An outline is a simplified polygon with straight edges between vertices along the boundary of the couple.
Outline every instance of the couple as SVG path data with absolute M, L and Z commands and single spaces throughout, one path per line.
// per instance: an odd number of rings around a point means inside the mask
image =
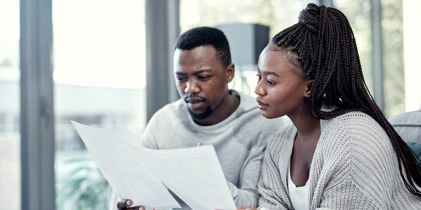
M 421 209 L 421 174 L 416 164 L 418 160 L 389 123 L 370 95 L 364 80 L 354 36 L 346 17 L 337 9 L 309 4 L 300 14 L 298 23 L 281 31 L 274 36 L 260 55 L 257 70 L 258 82 L 255 89 L 258 107 L 253 99 L 227 87 L 234 75 L 234 66 L 231 61 L 228 43 L 223 33 L 217 29 L 206 27 L 194 28 L 179 36 L 174 55 L 174 71 L 179 94 L 184 98 L 164 107 L 154 115 L 145 130 L 143 144 L 149 148 L 166 149 L 195 146 L 199 143 L 214 145 L 233 197 L 239 209 L 286 209 Z M 285 128 L 281 116 L 287 116 L 293 123 Z

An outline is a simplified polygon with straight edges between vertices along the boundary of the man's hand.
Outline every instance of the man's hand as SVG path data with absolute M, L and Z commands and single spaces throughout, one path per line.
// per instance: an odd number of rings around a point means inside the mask
M 145 210 L 144 206 L 131 206 L 133 205 L 133 201 L 130 199 L 122 199 L 117 202 L 117 209 L 120 210 Z

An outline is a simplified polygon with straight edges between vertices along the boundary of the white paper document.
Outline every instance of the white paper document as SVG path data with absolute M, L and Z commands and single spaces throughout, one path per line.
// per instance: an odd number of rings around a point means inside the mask
M 164 186 L 158 177 L 151 172 L 137 154 L 139 152 L 134 149 L 132 144 L 134 137 L 130 132 L 120 131 L 113 131 L 87 126 L 72 121 L 75 128 L 81 137 L 91 155 L 101 170 L 104 176 L 108 181 L 119 197 L 132 199 L 135 205 L 143 205 L 148 207 L 163 208 L 179 207 L 179 205 Z
M 148 168 L 162 180 L 162 182 L 193 209 L 202 210 L 229 209 L 234 210 L 236 207 L 221 168 L 213 146 L 202 146 L 192 148 L 172 150 L 159 150 L 143 149 L 140 155 L 142 160 L 144 160 Z
M 194 210 L 236 209 L 235 205 L 215 152 L 213 146 L 206 146 L 182 149 L 168 150 L 157 150 L 147 149 L 136 145 L 134 135 L 128 131 L 118 131 L 93 127 L 74 122 L 72 122 L 74 126 L 84 142 L 88 150 L 98 164 L 105 177 L 120 197 L 133 199 L 135 205 L 144 205 L 150 208 L 181 208 L 168 191 L 167 187 L 183 200 Z

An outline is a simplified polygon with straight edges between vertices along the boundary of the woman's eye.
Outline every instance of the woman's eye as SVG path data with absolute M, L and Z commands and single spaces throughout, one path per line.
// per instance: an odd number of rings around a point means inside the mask
M 276 83 L 269 80 L 267 80 L 268 85 L 270 86 L 274 86 Z
M 257 74 L 255 75 L 258 77 L 258 81 L 260 81 L 262 79 L 261 75 Z

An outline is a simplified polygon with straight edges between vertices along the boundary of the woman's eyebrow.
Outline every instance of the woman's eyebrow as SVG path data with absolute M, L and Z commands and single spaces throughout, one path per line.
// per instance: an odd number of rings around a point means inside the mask
M 276 72 L 270 71 L 265 71 L 260 73 L 262 73 L 262 74 L 266 76 L 271 75 L 275 75 L 273 76 L 279 77 L 279 76 Z

